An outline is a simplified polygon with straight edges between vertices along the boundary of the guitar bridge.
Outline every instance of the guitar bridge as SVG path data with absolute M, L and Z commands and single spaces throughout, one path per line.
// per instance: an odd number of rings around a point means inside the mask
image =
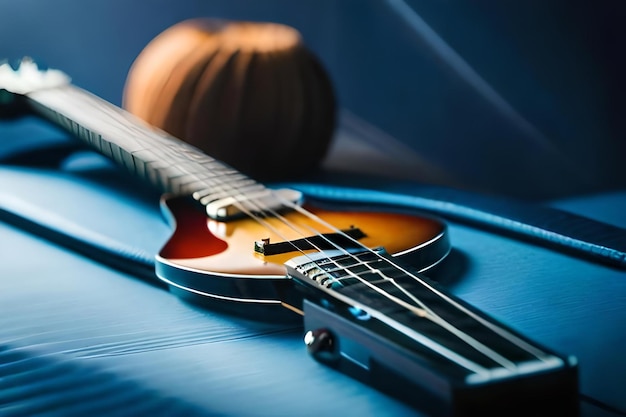
M 254 249 L 257 253 L 267 256 L 292 252 L 296 251 L 317 250 L 330 250 L 337 247 L 346 248 L 355 247 L 356 250 L 361 248 L 353 241 L 367 237 L 359 228 L 351 227 L 352 228 L 343 230 L 339 233 L 332 233 L 322 234 L 300 239 L 275 243 L 270 243 L 269 239 L 263 239 L 255 242 Z

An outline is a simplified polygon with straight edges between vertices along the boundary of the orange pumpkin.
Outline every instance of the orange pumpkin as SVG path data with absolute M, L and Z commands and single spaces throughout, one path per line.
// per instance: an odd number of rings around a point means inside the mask
M 335 98 L 328 76 L 314 55 L 304 46 L 299 33 L 291 27 L 270 23 L 233 22 L 204 19 L 197 19 L 180 23 L 166 30 L 147 45 L 135 61 L 127 78 L 124 95 L 124 106 L 131 112 L 150 123 L 200 148 L 210 155 L 259 180 L 289 178 L 315 168 L 324 157 L 331 141 L 335 124 Z

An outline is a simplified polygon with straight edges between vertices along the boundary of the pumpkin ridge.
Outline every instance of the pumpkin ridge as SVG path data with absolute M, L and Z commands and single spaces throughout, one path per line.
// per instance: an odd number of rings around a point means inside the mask
M 305 46 L 298 31 L 285 25 L 271 23 L 237 22 L 209 19 L 195 19 L 182 22 L 168 29 L 154 39 L 137 58 L 128 75 L 124 102 L 127 109 L 147 121 L 194 145 L 213 157 L 259 180 L 277 180 L 312 169 L 318 165 L 328 149 L 335 123 L 335 100 L 332 86 L 322 66 Z

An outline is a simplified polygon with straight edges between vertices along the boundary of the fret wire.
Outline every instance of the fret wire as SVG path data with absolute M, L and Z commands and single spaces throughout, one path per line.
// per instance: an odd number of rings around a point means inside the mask
M 388 276 L 378 269 L 374 270 L 368 266 L 370 265 L 361 263 L 361 264 L 367 267 L 371 270 L 367 273 L 373 273 L 380 276 L 384 280 L 391 282 L 408 297 L 409 297 L 414 304 L 418 307 L 422 309 L 429 314 L 433 316 L 437 315 L 424 303 L 412 294 L 407 291 L 407 290 L 400 286 L 396 283 L 395 279 Z M 358 274 L 354 274 L 360 279 L 362 279 Z M 359 261 L 357 257 L 357 261 Z
M 207 204 L 214 201 L 229 197 L 233 197 L 244 196 L 245 194 L 256 193 L 266 190 L 263 186 L 254 185 L 247 187 L 239 187 L 232 190 L 222 191 L 217 192 L 209 195 L 209 196 L 201 198 L 199 201 L 203 204 Z M 237 194 L 233 194 L 233 191 L 237 191 Z
M 105 115 L 117 122 L 122 119 L 126 132 L 119 132 L 114 123 L 110 121 L 106 124 L 116 133 L 107 135 L 97 135 L 101 145 L 97 147 L 105 154 L 119 160 L 113 155 L 112 142 L 108 137 L 119 138 L 127 136 L 129 129 L 133 135 L 131 154 L 133 161 L 141 160 L 135 152 L 141 152 L 145 154 L 146 146 L 140 146 L 140 139 L 147 140 L 148 144 L 160 143 L 165 146 L 158 148 L 162 155 L 166 155 L 173 163 L 182 162 L 185 171 L 189 174 L 185 181 L 189 183 L 204 183 L 203 190 L 219 188 L 223 191 L 221 195 L 232 196 L 232 192 L 240 193 L 249 189 L 243 189 L 243 184 L 233 184 L 225 188 L 219 180 L 226 180 L 231 174 L 237 179 L 248 179 L 248 185 L 254 181 L 242 175 L 227 165 L 222 164 L 218 161 L 203 154 L 193 147 L 185 144 L 181 147 L 179 142 L 163 134 L 148 134 L 146 128 L 143 124 L 135 126 L 132 119 L 120 113 L 118 109 L 107 104 Z M 148 152 L 151 160 L 142 163 L 143 177 L 147 177 L 154 183 L 164 189 L 175 188 L 179 191 L 184 190 L 193 194 L 194 190 L 189 187 L 178 186 L 175 181 L 168 180 L 167 168 L 154 164 L 155 152 L 153 148 Z M 64 89 L 67 95 L 75 95 L 81 101 L 92 100 L 96 97 L 77 89 Z M 213 171 L 212 177 L 207 180 L 195 180 L 196 176 L 195 172 L 200 172 L 208 170 Z M 127 169 L 136 170 L 137 163 L 127 165 Z M 190 155 L 196 160 L 194 164 L 190 164 L 188 159 Z M 265 187 L 257 183 L 259 191 Z M 68 119 L 63 116 L 62 120 L 67 123 Z M 184 152 L 185 158 L 181 154 L 181 148 Z M 90 102 L 87 102 L 85 107 L 89 107 Z M 128 146 L 128 140 L 124 145 Z M 85 138 L 84 133 L 81 138 Z
M 387 262 L 388 266 L 392 266 L 386 258 L 377 258 L 373 260 L 363 262 L 359 257 L 348 253 L 345 259 L 349 258 L 354 259 L 357 263 L 350 265 L 342 265 L 338 264 L 338 269 L 345 270 L 348 268 L 352 268 L 357 265 L 366 267 L 369 270 L 361 272 L 363 273 L 353 272 L 361 278 L 363 274 L 372 273 L 381 277 L 383 281 L 391 282 L 395 285 L 420 308 L 422 308 L 430 313 L 435 314 L 433 311 L 420 300 L 412 294 L 396 283 L 395 279 L 389 277 L 379 268 L 374 268 L 369 265 L 375 262 Z M 333 282 L 341 283 L 341 281 L 351 278 L 351 276 L 346 276 L 339 278 L 332 276 L 329 279 Z M 329 271 L 330 272 L 334 272 L 337 270 Z M 367 254 L 371 254 L 370 252 L 366 252 Z
M 95 121 L 83 110 L 94 107 L 92 101 L 96 97 L 72 86 L 55 90 L 55 96 L 45 95 L 46 91 L 31 94 L 33 100 L 41 103 L 48 107 L 47 114 L 67 129 L 75 133 L 87 143 L 97 148 L 101 152 L 140 176 L 148 179 L 161 188 L 167 191 L 183 191 L 192 194 L 198 190 L 214 190 L 220 181 L 241 180 L 241 184 L 234 184 L 226 190 L 222 187 L 222 196 L 227 197 L 229 191 L 236 192 L 245 185 L 257 184 L 260 190 L 263 186 L 226 165 L 204 154 L 190 145 L 180 143 L 163 132 L 148 130 L 148 126 L 121 113 L 115 106 L 103 105 L 104 109 Z M 78 110 L 83 117 L 75 123 L 63 115 L 63 109 Z M 155 160 L 166 158 L 172 166 L 176 166 L 177 173 L 173 176 L 171 171 L 162 165 L 154 165 Z M 212 171 L 211 178 L 201 177 L 197 174 Z M 177 183 L 175 178 L 179 178 L 185 185 Z M 106 134 L 96 132 L 106 130 Z M 196 187 L 189 187 L 194 182 Z M 78 106 L 71 105 L 78 102 Z

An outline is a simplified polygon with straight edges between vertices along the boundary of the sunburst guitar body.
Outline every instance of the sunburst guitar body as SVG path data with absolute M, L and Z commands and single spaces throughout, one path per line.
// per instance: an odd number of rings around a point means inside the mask
M 226 222 L 207 217 L 205 210 L 192 199 L 184 197 L 170 197 L 162 199 L 162 209 L 173 228 L 173 234 L 157 256 L 157 274 L 171 285 L 173 291 L 182 296 L 200 302 L 209 300 L 227 310 L 247 314 L 252 310 L 263 316 L 278 318 L 286 312 L 281 306 L 301 314 L 301 305 L 289 305 L 285 299 L 291 285 L 285 263 L 295 256 L 332 248 L 332 242 L 345 248 L 384 248 L 392 255 L 407 261 L 416 270 L 425 271 L 442 262 L 451 249 L 446 225 L 437 219 L 407 214 L 373 211 L 337 210 L 322 208 L 308 202 L 301 207 L 306 214 L 294 210 L 263 218 L 262 222 L 247 216 L 240 216 Z

